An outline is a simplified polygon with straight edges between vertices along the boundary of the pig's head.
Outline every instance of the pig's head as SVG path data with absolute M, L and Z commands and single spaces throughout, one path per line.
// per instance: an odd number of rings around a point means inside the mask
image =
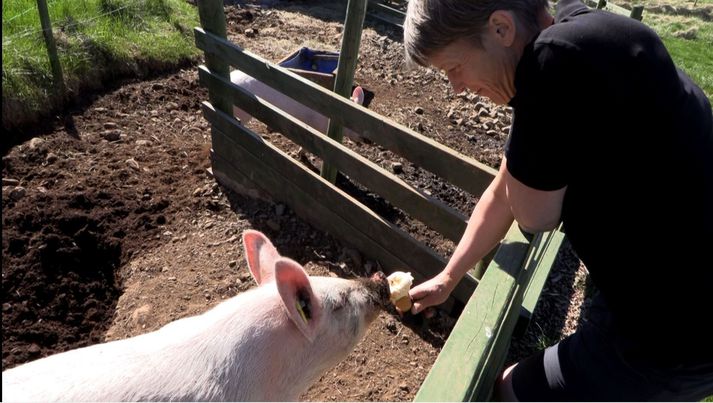
M 301 265 L 290 259 L 281 256 L 269 240 L 261 232 L 249 230 L 242 234 L 246 257 L 252 276 L 260 286 L 271 286 L 274 281 L 283 307 L 292 324 L 298 329 L 313 363 L 331 367 L 343 359 L 363 337 L 368 326 L 378 314 L 379 310 L 388 304 L 389 293 L 387 280 L 381 271 L 368 279 L 364 278 L 354 280 L 326 277 L 309 277 Z

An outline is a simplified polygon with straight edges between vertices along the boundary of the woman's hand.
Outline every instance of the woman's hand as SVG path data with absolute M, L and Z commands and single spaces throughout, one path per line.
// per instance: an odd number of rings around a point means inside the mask
M 413 314 L 417 314 L 429 307 L 441 304 L 445 302 L 456 284 L 446 273 L 442 272 L 434 277 L 412 288 L 409 293 L 413 303 L 411 311 Z

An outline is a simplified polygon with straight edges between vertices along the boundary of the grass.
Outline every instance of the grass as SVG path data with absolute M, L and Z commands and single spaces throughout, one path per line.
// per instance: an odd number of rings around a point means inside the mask
M 644 21 L 659 34 L 677 66 L 686 72 L 704 91 L 713 104 L 713 45 L 713 22 L 707 22 L 695 17 L 675 16 L 649 13 L 644 15 Z
M 48 6 L 66 86 L 71 91 L 78 93 L 89 84 L 94 85 L 115 76 L 139 71 L 147 66 L 166 66 L 175 65 L 198 57 L 200 53 L 194 46 L 192 28 L 199 25 L 197 10 L 184 0 L 48 0 Z M 2 2 L 3 56 L 3 121 L 11 119 L 43 109 L 58 102 L 57 96 L 53 93 L 51 70 L 39 19 L 36 0 L 14 0 Z M 14 110 L 6 106 L 6 101 L 13 105 Z
M 537 350 L 544 350 L 549 347 L 554 345 L 561 340 L 559 340 L 551 336 L 547 335 L 540 325 L 537 323 L 534 324 L 539 328 L 537 339 L 535 343 Z
M 709 100 L 713 103 L 713 46 L 713 23 L 704 11 L 713 9 L 713 0 L 609 0 L 612 4 L 620 6 L 626 9 L 630 9 L 635 5 L 644 5 L 643 22 L 656 31 L 663 41 L 675 64 L 680 68 L 697 84 L 702 88 Z M 598 2 L 595 0 L 586 0 L 591 7 Z M 676 15 L 661 14 L 662 7 L 665 12 L 669 12 Z M 689 16 L 687 10 L 697 11 Z

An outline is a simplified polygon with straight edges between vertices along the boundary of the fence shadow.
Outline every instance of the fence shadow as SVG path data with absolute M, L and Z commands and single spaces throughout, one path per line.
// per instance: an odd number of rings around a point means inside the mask
M 571 302 L 578 293 L 582 294 L 586 300 L 591 289 L 588 276 L 582 277 L 577 275 L 580 267 L 580 262 L 566 237 L 563 242 L 547 279 L 528 326 L 522 335 L 513 337 L 508 355 L 506 359 L 507 364 L 514 363 L 531 355 L 538 351 L 556 343 L 564 337 L 564 332 L 567 328 L 567 321 L 569 314 Z

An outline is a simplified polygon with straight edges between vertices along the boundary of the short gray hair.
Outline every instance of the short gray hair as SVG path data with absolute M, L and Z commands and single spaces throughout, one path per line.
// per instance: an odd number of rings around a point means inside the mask
M 509 10 L 515 13 L 519 23 L 529 32 L 533 33 L 539 32 L 538 21 L 538 14 L 545 8 L 549 6 L 548 0 L 410 0 L 403 28 L 404 34 L 405 57 L 408 65 L 418 64 L 422 66 L 428 66 L 428 59 L 433 53 L 442 49 L 454 41 L 461 38 L 470 39 L 475 46 L 482 47 L 482 35 L 491 14 L 497 10 Z

